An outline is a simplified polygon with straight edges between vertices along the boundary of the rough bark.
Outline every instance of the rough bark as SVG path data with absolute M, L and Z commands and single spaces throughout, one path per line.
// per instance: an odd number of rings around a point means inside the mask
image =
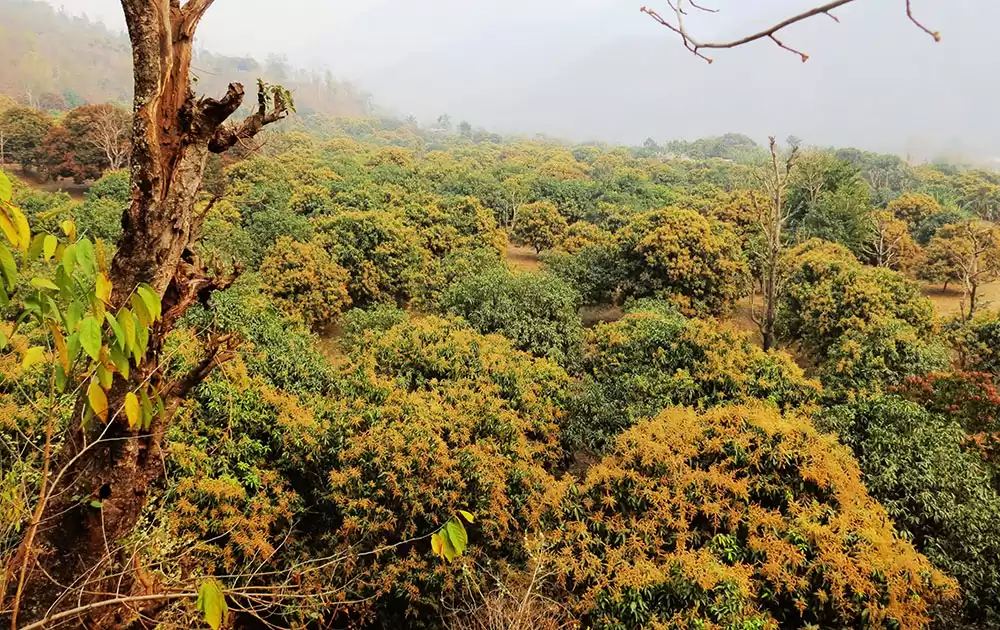
M 88 429 L 76 421 L 55 459 L 53 471 L 63 471 L 43 512 L 34 544 L 20 550 L 15 564 L 27 557 L 30 571 L 19 614 L 19 626 L 41 618 L 49 611 L 70 608 L 93 601 L 131 594 L 131 580 L 104 577 L 129 565 L 116 545 L 135 528 L 150 492 L 165 474 L 161 444 L 172 414 L 188 392 L 233 353 L 232 338 L 211 339 L 206 358 L 191 374 L 173 383 L 165 383 L 156 368 L 164 336 L 186 309 L 232 279 L 210 274 L 193 252 L 201 217 L 195 211 L 208 154 L 228 149 L 286 115 L 286 104 L 277 91 L 271 100 L 260 84 L 257 110 L 243 122 L 226 124 L 244 101 L 243 85 L 231 84 L 222 99 L 196 98 L 189 85 L 193 38 L 197 25 L 214 0 L 190 0 L 182 7 L 179 0 L 121 0 L 133 48 L 135 101 L 131 155 L 132 200 L 122 220 L 124 230 L 111 266 L 112 302 L 120 306 L 141 281 L 149 284 L 161 295 L 164 317 L 151 331 L 148 355 L 131 376 L 132 386 L 147 378 L 162 394 L 168 412 L 145 432 L 131 432 L 123 421 L 114 420 L 102 438 L 103 425 Z M 118 626 L 115 607 L 102 607 L 78 623 L 80 627 L 105 628 Z M 119 409 L 129 387 L 120 380 L 109 394 L 109 409 Z M 97 510 L 78 497 L 100 499 L 102 507 Z M 82 402 L 74 417 L 81 418 Z

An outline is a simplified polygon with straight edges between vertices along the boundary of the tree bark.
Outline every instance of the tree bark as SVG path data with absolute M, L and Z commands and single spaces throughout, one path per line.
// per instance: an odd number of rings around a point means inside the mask
M 225 124 L 244 101 L 243 85 L 232 84 L 222 99 L 196 98 L 189 85 L 193 38 L 197 25 L 214 0 L 189 0 L 182 8 L 179 0 L 121 0 L 133 49 L 135 93 L 131 162 L 131 204 L 122 217 L 123 233 L 109 274 L 113 284 L 112 303 L 122 306 L 139 283 L 148 283 L 162 298 L 163 319 L 152 328 L 147 356 L 132 373 L 130 385 L 119 379 L 108 395 L 111 414 L 121 408 L 126 392 L 145 379 L 159 388 L 167 412 L 145 432 L 130 431 L 123 419 L 110 419 L 111 426 L 85 427 L 80 421 L 83 403 L 78 403 L 72 426 L 52 468 L 60 472 L 43 512 L 34 543 L 22 544 L 14 563 L 27 562 L 30 570 L 19 613 L 21 625 L 42 618 L 48 613 L 111 597 L 131 595 L 130 578 L 106 578 L 124 565 L 116 543 L 134 530 L 152 489 L 162 480 L 165 468 L 160 447 L 170 418 L 183 399 L 214 367 L 231 356 L 233 348 L 229 337 L 212 340 L 205 360 L 187 377 L 176 383 L 165 383 L 158 371 L 158 359 L 164 337 L 188 307 L 232 280 L 210 275 L 193 252 L 202 219 L 194 211 L 209 153 L 224 151 L 288 114 L 283 95 L 276 90 L 269 104 L 265 85 L 259 84 L 257 111 L 239 124 Z M 107 628 L 117 626 L 116 607 L 100 607 L 78 622 L 82 628 Z M 91 507 L 90 500 L 100 501 L 101 508 Z

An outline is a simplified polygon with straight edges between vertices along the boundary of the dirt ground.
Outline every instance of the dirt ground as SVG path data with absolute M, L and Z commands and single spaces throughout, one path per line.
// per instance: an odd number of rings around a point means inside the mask
M 509 244 L 504 257 L 507 262 L 513 269 L 521 271 L 539 271 L 541 264 L 538 255 L 533 248 L 526 246 L 518 246 L 513 244 Z
M 13 164 L 6 164 L 4 167 L 8 172 L 28 184 L 33 188 L 46 192 L 65 192 L 74 200 L 80 201 L 84 199 L 84 195 L 89 189 L 92 183 L 77 184 L 70 180 L 45 181 L 39 174 L 29 171 L 25 171 L 18 166 Z

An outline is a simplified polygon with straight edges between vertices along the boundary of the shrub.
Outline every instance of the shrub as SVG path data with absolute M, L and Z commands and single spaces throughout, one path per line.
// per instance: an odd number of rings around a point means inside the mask
M 881 501 L 900 532 L 937 566 L 957 579 L 964 592 L 966 620 L 995 628 L 1000 621 L 1000 608 L 995 595 L 1000 591 L 1000 565 L 995 561 L 1000 554 L 1000 497 L 992 486 L 990 472 L 976 454 L 962 451 L 965 435 L 958 423 L 944 417 L 932 415 L 918 405 L 895 396 L 885 396 L 861 400 L 831 409 L 823 415 L 822 425 L 838 432 L 843 442 L 853 449 L 863 474 L 863 481 L 873 496 Z M 950 620 L 941 627 L 955 627 L 955 620 Z
M 737 236 L 722 223 L 689 210 L 669 208 L 637 215 L 621 232 L 620 243 L 625 263 L 625 293 L 634 297 L 656 296 L 673 301 L 687 315 L 718 314 L 742 292 L 746 283 L 747 269 Z
M 516 273 L 503 268 L 491 268 L 482 273 L 464 278 L 445 291 L 440 305 L 447 312 L 462 317 L 482 334 L 499 333 L 510 339 L 518 349 L 568 365 L 575 363 L 579 358 L 583 332 L 579 314 L 580 296 L 570 285 L 555 276 L 533 273 Z
M 578 290 L 584 302 L 588 304 L 608 303 L 614 300 L 623 279 L 622 260 L 617 245 L 591 245 L 584 247 L 576 253 L 554 250 L 542 253 L 541 260 L 547 271 L 563 280 Z
M 620 431 L 640 419 L 650 417 L 669 406 L 690 406 L 702 408 L 761 400 L 767 400 L 782 408 L 806 405 L 817 397 L 819 386 L 804 377 L 801 369 L 783 352 L 763 352 L 748 335 L 714 323 L 686 319 L 676 314 L 649 312 L 650 305 L 633 305 L 648 311 L 630 313 L 617 322 L 600 325 L 588 332 L 583 365 L 586 378 L 565 437 L 570 447 L 601 448 Z
M 884 509 L 868 495 L 850 453 L 830 438 L 819 434 L 808 420 L 764 407 L 731 407 L 700 414 L 687 410 L 668 411 L 620 435 L 611 454 L 587 472 L 585 480 L 567 493 L 550 535 L 562 545 L 555 567 L 570 603 L 586 626 L 597 628 L 706 627 L 741 628 L 864 627 L 917 629 L 926 625 L 936 603 L 955 596 L 953 583 L 893 532 Z
M 560 240 L 567 227 L 567 221 L 560 213 L 556 205 L 550 202 L 545 201 L 526 205 L 522 207 L 516 220 L 514 235 L 521 243 L 532 246 L 537 252 L 554 247 Z
M 333 321 L 350 302 L 347 292 L 347 273 L 342 267 L 331 261 L 329 255 L 317 243 L 299 243 L 287 237 L 282 237 L 268 252 L 261 266 L 260 275 L 266 291 L 274 298 L 275 305 L 286 313 L 314 328 L 318 328 Z
M 589 247 L 606 247 L 613 244 L 614 238 L 611 233 L 587 221 L 577 221 L 569 226 L 557 246 L 559 250 L 573 254 L 578 253 L 582 250 Z
M 317 226 L 321 241 L 335 262 L 348 271 L 348 292 L 355 306 L 364 307 L 377 303 L 404 305 L 420 294 L 427 253 L 420 245 L 419 237 L 414 229 L 403 224 L 398 216 L 385 212 L 348 212 L 335 217 L 318 221 Z

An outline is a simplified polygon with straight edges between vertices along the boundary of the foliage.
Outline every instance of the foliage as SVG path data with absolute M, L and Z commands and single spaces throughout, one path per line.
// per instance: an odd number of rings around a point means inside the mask
M 508 338 L 518 349 L 551 359 L 564 365 L 572 365 L 578 362 L 583 333 L 579 315 L 580 296 L 571 286 L 559 278 L 545 274 L 517 273 L 501 268 L 494 268 L 479 274 L 466 277 L 447 289 L 440 305 L 447 312 L 461 317 L 482 334 L 499 333 Z
M 516 220 L 514 234 L 519 241 L 534 248 L 537 252 L 554 247 L 562 238 L 567 229 L 567 222 L 554 203 L 548 202 L 533 203 L 522 207 Z
M 689 406 L 703 409 L 721 405 L 766 400 L 783 409 L 806 405 L 817 397 L 819 386 L 804 377 L 801 369 L 785 353 L 761 351 L 747 334 L 708 322 L 686 319 L 657 304 L 641 303 L 632 305 L 633 311 L 617 322 L 600 325 L 588 332 L 583 365 L 586 377 L 565 437 L 569 444 L 599 450 L 619 432 L 642 418 L 651 417 L 667 406 Z
M 867 493 L 851 455 L 831 438 L 819 434 L 807 419 L 763 407 L 733 407 L 697 414 L 689 410 L 668 411 L 620 435 L 611 454 L 588 472 L 582 483 L 567 493 L 550 533 L 562 543 L 555 567 L 572 606 L 587 626 L 598 628 L 700 627 L 755 628 L 778 627 L 859 627 L 915 629 L 926 626 L 937 602 L 955 597 L 953 583 L 893 532 L 884 509 Z
M 542 253 L 541 260 L 546 270 L 577 289 L 580 293 L 584 303 L 591 304 L 607 303 L 613 301 L 619 288 L 623 282 L 623 275 L 621 255 L 616 244 L 608 245 L 592 245 L 584 247 L 575 253 L 557 250 Z
M 675 302 L 683 313 L 694 315 L 718 314 L 741 293 L 745 285 L 747 270 L 737 236 L 722 223 L 688 210 L 668 208 L 638 215 L 621 231 L 620 240 L 625 269 L 625 293 L 634 297 L 656 296 Z
M 587 221 L 577 221 L 569 226 L 557 246 L 559 250 L 573 254 L 579 253 L 581 250 L 592 247 L 606 247 L 612 244 L 614 240 L 611 233 Z
M 901 396 L 917 403 L 929 411 L 958 422 L 967 433 L 1000 433 L 1000 392 L 992 376 L 979 372 L 960 372 L 933 372 L 924 377 L 907 379 L 896 391 Z
M 1000 497 L 991 484 L 991 474 L 975 454 L 963 451 L 965 435 L 956 422 L 945 417 L 933 415 L 917 405 L 894 396 L 859 401 L 832 409 L 824 415 L 823 424 L 837 431 L 845 443 L 853 449 L 863 474 L 863 481 L 873 496 L 880 500 L 901 534 L 938 567 L 957 579 L 963 590 L 965 620 L 991 627 L 998 623 L 1000 613 L 995 596 L 1000 584 L 1000 566 L 994 560 L 1000 552 Z M 941 627 L 955 627 L 955 619 L 945 619 Z
M 331 260 L 326 251 L 315 242 L 299 243 L 287 237 L 282 237 L 268 252 L 261 266 L 260 275 L 267 292 L 273 297 L 277 307 L 315 329 L 333 321 L 351 302 L 347 292 L 347 272 Z
M 0 112 L 0 129 L 4 137 L 4 149 L 6 159 L 20 163 L 23 167 L 28 168 L 39 166 L 41 162 L 41 152 L 44 147 L 44 139 L 52 126 L 52 122 L 44 113 L 29 107 L 13 107 Z
M 397 216 L 386 212 L 350 212 L 316 222 L 321 242 L 336 263 L 348 271 L 348 292 L 353 303 L 361 308 L 377 303 L 406 304 L 420 294 L 420 282 L 427 254 L 420 244 L 417 231 L 403 224 Z

